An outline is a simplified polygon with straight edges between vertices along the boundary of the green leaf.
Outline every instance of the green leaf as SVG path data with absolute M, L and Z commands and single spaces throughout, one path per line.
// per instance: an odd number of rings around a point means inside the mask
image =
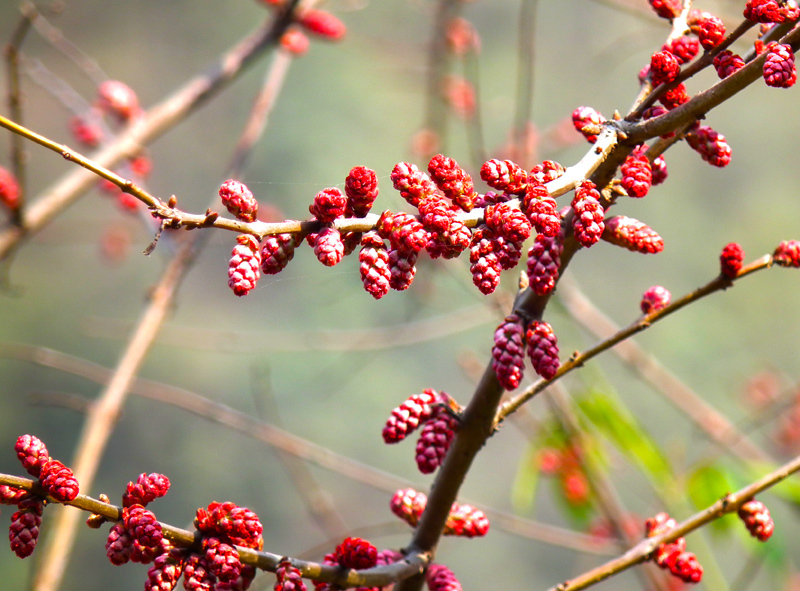
M 598 430 L 606 437 L 627 457 L 642 468 L 657 486 L 667 487 L 672 480 L 671 467 L 655 443 L 621 402 L 614 397 L 600 392 L 591 392 L 577 403 L 584 414 Z
M 539 479 L 538 450 L 536 446 L 530 445 L 521 458 L 518 467 L 511 491 L 511 503 L 513 508 L 516 513 L 521 514 L 529 513 L 533 507 Z
M 689 477 L 687 485 L 689 498 L 696 509 L 701 510 L 711 505 L 734 489 L 728 472 L 718 465 L 706 464 L 697 468 Z M 736 523 L 734 519 L 723 518 L 712 521 L 712 527 L 718 531 L 724 531 Z

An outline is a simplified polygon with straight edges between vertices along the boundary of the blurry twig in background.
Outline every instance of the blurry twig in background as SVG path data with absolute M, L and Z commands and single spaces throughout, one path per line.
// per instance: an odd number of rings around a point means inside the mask
M 349 528 L 338 511 L 329 492 L 322 488 L 307 467 L 304 461 L 293 454 L 277 450 L 278 459 L 286 470 L 297 493 L 303 500 L 312 520 L 330 539 L 341 540 L 348 534 Z M 269 372 L 254 369 L 251 373 L 253 384 L 253 396 L 261 422 L 266 422 L 268 416 L 271 423 L 278 428 L 283 429 L 279 408 L 273 395 Z
M 167 266 L 153 294 L 106 387 L 90 408 L 72 463 L 75 476 L 85 490 L 91 489 L 99 463 L 136 374 L 155 340 L 184 278 L 194 261 L 199 249 L 206 241 L 204 233 L 185 238 L 177 253 Z M 60 511 L 52 528 L 33 585 L 34 591 L 56 591 L 61 584 L 77 531 L 80 514 L 73 511 Z M 232 68 L 236 73 L 263 49 L 274 45 L 292 21 L 292 13 L 298 1 L 294 0 L 276 16 L 256 39 L 252 47 L 242 46 L 240 51 L 227 56 L 232 62 L 223 62 L 223 71 Z M 184 114 L 189 112 L 189 106 L 197 104 L 205 94 L 187 93 L 182 104 Z M 150 122 L 158 121 L 152 111 L 144 117 L 145 124 L 135 126 L 123 139 Z M 218 81 L 232 79 L 232 73 L 227 77 L 219 77 Z
M 210 73 L 197 76 L 160 103 L 146 112 L 144 116 L 120 135 L 117 139 L 95 156 L 94 163 L 106 168 L 112 168 L 124 159 L 134 156 L 144 147 L 171 129 L 233 81 L 256 59 L 277 41 L 278 32 L 271 24 L 267 23 L 222 56 Z M 22 226 L 0 230 L 0 259 L 5 258 L 22 239 L 41 230 L 67 207 L 95 185 L 98 177 L 91 171 L 77 168 L 57 182 L 29 207 Z
M 495 314 L 488 306 L 483 304 L 398 325 L 364 329 L 341 329 L 337 328 L 303 331 L 270 330 L 271 339 L 260 339 L 254 343 L 254 335 L 244 332 L 197 328 L 192 326 L 166 327 L 158 340 L 162 344 L 196 350 L 226 351 L 230 352 L 245 351 L 256 353 L 270 352 L 347 351 L 369 351 L 415 345 L 428 341 L 432 341 L 465 331 L 495 320 Z M 130 329 L 130 323 L 111 318 L 93 318 L 86 325 L 85 334 L 97 338 L 118 339 L 119 335 Z
M 8 82 L 8 95 L 7 99 L 11 118 L 22 123 L 22 97 L 20 81 L 20 48 L 26 37 L 36 13 L 30 14 L 24 12 L 18 22 L 9 42 L 4 49 L 6 64 L 6 71 Z M 23 221 L 27 183 L 26 182 L 26 162 L 25 139 L 17 134 L 11 134 L 11 149 L 12 171 L 16 178 L 18 183 L 17 207 L 11 210 L 12 223 L 17 226 L 21 226 Z
M 255 419 L 250 415 L 181 388 L 136 377 L 131 384 L 130 393 L 186 410 L 198 416 L 228 427 L 246 436 L 263 442 L 279 450 L 361 483 L 393 494 L 398 488 L 419 487 L 412 482 L 342 455 L 270 424 Z M 516 535 L 590 554 L 607 555 L 614 554 L 607 542 L 596 537 L 533 521 L 469 502 L 485 511 L 494 525 Z M 106 384 L 112 375 L 113 371 L 94 363 L 50 349 L 21 344 L 0 343 L 0 356 L 24 360 L 86 378 L 97 383 Z M 39 393 L 29 395 L 35 404 L 55 405 L 79 412 L 86 412 L 91 403 L 84 398 L 61 393 Z
M 581 451 L 577 454 L 577 458 L 595 496 L 598 507 L 608 520 L 622 549 L 627 549 L 635 545 L 639 540 L 639 532 L 633 532 L 626 524 L 629 518 L 611 480 L 599 467 L 591 457 L 592 447 L 581 426 L 572 406 L 572 403 L 563 386 L 559 383 L 548 389 L 545 394 L 553 414 L 566 433 L 569 440 L 575 442 Z M 667 582 L 654 567 L 649 567 L 636 572 L 642 578 L 643 588 L 663 591 L 669 588 Z
M 732 283 L 759 271 L 773 267 L 772 255 L 766 255 L 741 268 L 737 278 L 729 279 L 720 275 L 708 283 L 666 306 L 643 316 L 634 322 L 581 353 L 576 353 L 561 365 L 555 376 L 549 380 L 541 379 L 523 391 L 501 405 L 497 412 L 496 423 L 501 423 L 506 417 L 566 374 L 581 366 L 598 355 L 613 348 L 638 333 L 648 329 L 656 322 L 688 305 L 716 292 L 728 289 Z
M 748 462 L 775 463 L 774 459 L 749 440 L 745 434 L 740 432 L 734 424 L 659 363 L 655 358 L 634 341 L 629 339 L 618 344 L 611 350 L 634 370 L 639 377 L 689 418 L 701 432 L 743 461 Z M 603 339 L 621 330 L 594 305 L 588 297 L 581 291 L 573 277 L 565 276 L 560 283 L 558 294 L 561 301 L 573 319 L 597 338 Z
M 522 0 L 519 19 L 518 38 L 518 52 L 517 85 L 511 145 L 512 151 L 509 157 L 526 169 L 532 168 L 536 153 L 536 147 L 532 137 L 533 131 L 531 118 L 534 98 L 535 78 L 536 14 L 539 0 Z

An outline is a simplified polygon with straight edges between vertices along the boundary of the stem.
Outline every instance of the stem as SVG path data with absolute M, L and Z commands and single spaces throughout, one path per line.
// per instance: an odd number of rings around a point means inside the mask
M 800 455 L 764 477 L 732 494 L 728 494 L 704 510 L 695 514 L 669 531 L 659 536 L 645 539 L 623 555 L 552 588 L 548 591 L 577 591 L 591 586 L 635 565 L 646 561 L 659 545 L 676 540 L 714 520 L 738 510 L 741 505 L 759 493 L 777 484 L 800 469 Z
M 430 560 L 424 554 L 413 554 L 407 553 L 404 560 L 389 565 L 356 571 L 294 558 L 290 559 L 293 565 L 301 570 L 304 577 L 336 584 L 342 588 L 362 586 L 371 587 L 382 587 L 422 571 Z M 79 494 L 75 500 L 62 504 L 103 516 L 110 522 L 120 521 L 122 514 L 122 508 Z M 286 555 L 254 550 L 236 546 L 241 562 L 273 573 Z M 201 539 L 197 532 L 193 532 L 160 522 L 164 536 L 179 546 L 201 551 Z M 47 499 L 49 504 L 60 504 L 45 493 L 38 483 L 28 479 L 0 473 L 0 484 L 28 491 Z M 76 511 L 65 511 L 79 517 L 80 513 Z
M 30 205 L 22 226 L 10 228 L 0 232 L 0 259 L 5 258 L 9 253 L 23 238 L 39 231 L 52 221 L 60 212 L 73 203 L 84 193 L 94 186 L 100 168 L 109 169 L 124 159 L 138 153 L 141 149 L 165 133 L 230 84 L 257 58 L 275 42 L 291 18 L 289 10 L 279 16 L 272 24 L 268 23 L 223 55 L 211 72 L 197 77 L 190 81 L 172 95 L 151 109 L 135 124 L 130 127 L 115 141 L 97 155 L 94 161 L 98 170 L 75 170 L 45 192 L 44 196 Z M 20 134 L 22 127 L 2 118 L 0 125 Z M 72 156 L 76 153 L 52 141 L 53 146 L 59 146 L 59 153 Z M 101 174 L 105 178 L 114 181 L 109 175 Z
M 503 404 L 497 416 L 497 424 L 501 423 L 508 415 L 542 391 L 548 386 L 568 373 L 581 366 L 594 357 L 636 334 L 649 328 L 656 322 L 691 303 L 711 294 L 729 288 L 732 283 L 752 273 L 772 267 L 772 258 L 769 254 L 741 269 L 739 275 L 733 279 L 728 279 L 722 276 L 717 277 L 710 282 L 667 306 L 644 316 L 627 327 L 582 353 L 576 354 L 561 366 L 553 378 L 549 380 L 539 380 L 527 389 Z

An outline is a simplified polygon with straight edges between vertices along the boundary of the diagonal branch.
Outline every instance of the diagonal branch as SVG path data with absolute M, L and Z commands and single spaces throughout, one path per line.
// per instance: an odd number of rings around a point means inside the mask
M 710 294 L 726 289 L 731 286 L 732 282 L 737 281 L 743 277 L 772 266 L 773 262 L 771 255 L 767 255 L 742 268 L 738 276 L 734 279 L 728 279 L 721 275 L 694 291 L 665 307 L 645 315 L 635 322 L 582 353 L 574 355 L 558 369 L 554 377 L 549 380 L 540 379 L 524 391 L 503 404 L 497 415 L 497 424 L 501 423 L 507 416 L 546 388 L 553 382 L 559 379 L 568 373 L 581 366 L 591 359 L 634 335 L 651 327 L 654 323 L 684 307 Z
M 646 561 L 661 544 L 667 543 L 698 529 L 704 525 L 727 514 L 736 512 L 742 504 L 761 492 L 775 485 L 800 470 L 800 456 L 799 456 L 758 480 L 734 493 L 727 495 L 702 511 L 697 513 L 667 532 L 655 537 L 645 539 L 623 555 L 602 565 L 550 589 L 549 591 L 577 591 L 591 586 L 635 565 Z
M 711 439 L 743 461 L 748 462 L 774 463 L 773 459 L 756 445 L 729 420 L 665 368 L 652 356 L 633 340 L 627 340 L 616 345 L 612 350 L 660 394 L 690 418 L 695 425 Z M 565 278 L 560 284 L 559 299 L 566 307 L 572 318 L 598 338 L 618 332 L 620 329 L 596 307 L 571 278 Z

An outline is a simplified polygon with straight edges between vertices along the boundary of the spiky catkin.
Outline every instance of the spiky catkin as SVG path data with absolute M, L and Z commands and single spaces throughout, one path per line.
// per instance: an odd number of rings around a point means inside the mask
M 345 191 L 347 198 L 347 202 L 345 212 L 345 216 L 350 217 L 364 217 L 370 210 L 379 193 L 377 176 L 375 171 L 363 166 L 356 166 L 351 169 L 345 180 Z
M 233 179 L 228 179 L 220 187 L 218 192 L 223 204 L 231 214 L 243 221 L 252 222 L 256 220 L 258 211 L 258 203 L 253 194 L 246 185 Z
M 432 389 L 425 389 L 422 393 L 411 395 L 404 403 L 392 410 L 391 414 L 385 425 L 382 433 L 385 443 L 390 444 L 400 442 L 431 417 L 434 404 L 443 400 L 443 395 Z
M 413 252 L 408 252 L 396 249 L 389 250 L 389 257 L 388 262 L 390 270 L 389 286 L 396 291 L 402 291 L 408 289 L 413 281 L 416 273 L 416 269 L 415 265 L 418 255 Z
M 545 184 L 562 176 L 565 172 L 565 168 L 558 162 L 550 160 L 546 160 L 539 164 L 535 165 L 531 170 L 529 174 L 529 182 L 533 182 L 539 184 Z
M 518 194 L 524 192 L 527 186 L 527 172 L 517 164 L 509 160 L 502 160 L 492 159 L 487 161 L 482 165 L 480 173 L 482 179 L 492 188 L 511 194 Z
M 666 50 L 673 54 L 678 60 L 680 64 L 685 64 L 692 60 L 699 52 L 699 42 L 696 37 L 688 35 L 684 35 L 667 41 L 662 47 L 662 50 Z
M 561 219 L 558 213 L 558 208 L 556 200 L 550 196 L 544 185 L 537 185 L 529 183 L 526 190 L 522 205 L 522 209 L 530 222 L 537 233 L 552 237 L 557 235 L 560 229 L 560 225 Z
M 700 154 L 702 159 L 717 167 L 725 167 L 730 163 L 732 151 L 726 140 L 725 136 L 719 133 L 709 126 L 700 125 L 695 129 L 686 135 L 686 140 L 690 147 Z
M 573 220 L 573 229 L 575 237 L 581 245 L 588 248 L 598 241 L 604 230 L 604 210 L 599 200 L 600 195 L 592 181 L 585 180 L 575 190 L 575 195 L 572 201 L 572 207 L 575 213 Z
M 627 157 L 621 168 L 622 179 L 620 183 L 630 197 L 639 198 L 646 196 L 652 183 L 652 169 L 649 160 L 645 157 L 632 155 Z
M 674 109 L 689 101 L 690 98 L 684 83 L 679 83 L 677 86 L 664 92 L 660 95 L 659 100 L 663 106 L 670 110 Z
M 682 9 L 682 5 L 680 0 L 648 0 L 655 13 L 662 18 L 671 20 L 679 15 Z
M 524 374 L 525 336 L 525 331 L 522 319 L 517 314 L 511 314 L 504 319 L 495 331 L 494 340 L 494 345 L 492 349 L 492 367 L 498 380 L 504 389 L 511 390 L 518 388 Z
M 390 510 L 397 516 L 408 523 L 412 527 L 416 527 L 425 509 L 427 502 L 427 496 L 423 493 L 410 488 L 397 490 L 390 501 Z
M 50 459 L 43 464 L 40 475 L 40 481 L 41 485 L 51 497 L 62 503 L 71 501 L 75 499 L 79 493 L 79 484 L 71 469 L 67 467 L 62 463 L 54 459 Z
M 787 44 L 780 44 L 773 42 L 768 45 L 767 52 L 763 67 L 763 78 L 768 86 L 778 88 L 788 88 L 794 85 L 797 79 L 797 74 L 795 64 L 795 57 L 791 46 Z
M 319 232 L 316 237 L 313 248 L 317 259 L 324 265 L 330 267 L 337 265 L 342 259 L 344 255 L 344 245 L 339 230 L 332 227 L 324 227 Z
M 654 285 L 644 292 L 640 305 L 641 310 L 645 314 L 649 314 L 658 310 L 662 309 L 670 304 L 671 300 L 671 293 L 665 287 L 658 285 Z
M 245 296 L 255 287 L 260 275 L 261 256 L 258 241 L 251 235 L 244 234 L 237 237 L 237 244 L 234 248 L 229 262 L 228 281 L 229 286 L 237 296 Z
M 458 426 L 458 421 L 444 406 L 437 406 L 422 430 L 416 446 L 415 459 L 419 470 L 424 474 L 432 473 L 439 467 L 444 460 Z
M 789 240 L 780 243 L 773 253 L 774 262 L 785 267 L 800 267 L 800 241 L 794 240 Z
M 443 535 L 465 537 L 469 538 L 485 536 L 488 532 L 490 527 L 489 519 L 484 512 L 470 505 L 461 505 L 457 503 L 453 503 L 445 524 Z
M 669 83 L 676 79 L 680 72 L 680 64 L 678 58 L 670 51 L 666 50 L 662 50 L 652 54 L 650 64 L 650 73 L 653 86 Z
M 393 213 L 387 210 L 382 213 L 376 225 L 376 230 L 381 237 L 388 240 L 393 248 L 408 253 L 417 253 L 428 244 L 428 232 L 420 222 L 411 214 L 404 212 Z
M 282 560 L 279 564 L 275 572 L 277 581 L 274 586 L 274 591 L 306 591 L 306 586 L 302 578 L 300 570 L 292 565 L 291 560 Z
M 44 505 L 42 500 L 37 498 L 30 498 L 19 503 L 18 510 L 12 514 L 9 530 L 10 549 L 20 558 L 26 558 L 32 554 L 36 546 L 38 540 L 42 514 Z
M 377 548 L 366 540 L 355 537 L 348 537 L 342 543 L 337 546 L 335 553 L 338 564 L 345 568 L 349 568 L 358 570 L 371 568 L 375 566 L 377 562 Z
M 44 443 L 38 437 L 28 434 L 26 434 L 18 437 L 15 445 L 15 449 L 18 458 L 27 472 L 36 478 L 39 478 L 43 466 L 50 458 L 49 453 Z
M 687 21 L 690 26 L 690 30 L 697 36 L 700 43 L 705 50 L 711 50 L 722 42 L 726 34 L 726 30 L 722 20 L 709 12 L 691 11 Z
M 366 291 L 375 299 L 379 299 L 386 295 L 390 289 L 389 282 L 391 274 L 389 267 L 389 257 L 388 252 L 383 241 L 376 232 L 369 232 L 362 237 L 361 243 L 362 247 L 359 254 L 360 272 L 362 283 Z
M 530 288 L 538 295 L 543 296 L 552 292 L 558 279 L 561 262 L 561 255 L 563 251 L 563 230 L 557 236 L 549 237 L 542 234 L 537 235 L 534 243 L 528 251 L 527 272 Z
M 501 203 L 488 206 L 485 210 L 485 222 L 487 226 L 497 233 L 515 242 L 523 242 L 530 236 L 532 229 L 531 223 L 521 210 L 506 203 Z
M 641 221 L 625 216 L 615 216 L 606 220 L 602 237 L 604 241 L 626 248 L 631 251 L 649 254 L 661 252 L 664 247 L 663 239 L 657 232 Z
M 148 579 L 145 583 L 145 591 L 172 591 L 176 586 L 183 572 L 183 561 L 185 557 L 185 551 L 179 550 L 161 554 L 155 558 L 152 565 L 148 570 Z
M 19 208 L 19 185 L 15 176 L 7 169 L 0 167 L 0 204 L 11 210 L 15 210 Z
M 391 174 L 391 178 L 394 187 L 409 204 L 415 207 L 419 206 L 421 201 L 429 197 L 434 194 L 436 190 L 436 186 L 427 174 L 421 171 L 412 163 L 401 162 L 395 165 Z
M 573 111 L 572 116 L 573 125 L 577 131 L 581 133 L 589 143 L 596 143 L 598 135 L 602 129 L 602 125 L 606 120 L 603 115 L 591 107 L 585 106 L 580 106 Z
M 439 564 L 434 564 L 428 567 L 425 575 L 427 585 L 430 591 L 462 591 L 462 586 L 451 570 L 446 566 Z
M 760 501 L 754 499 L 750 499 L 739 507 L 738 515 L 745 525 L 751 535 L 760 541 L 765 542 L 771 537 L 774 531 L 774 522 L 767 507 Z
M 302 242 L 297 234 L 283 233 L 266 236 L 261 245 L 261 271 L 267 275 L 273 275 L 278 273 L 284 269 L 293 258 L 295 253 L 296 247 Z
M 734 53 L 730 50 L 725 50 L 714 56 L 713 64 L 719 78 L 722 79 L 726 78 L 746 65 L 744 61 L 739 55 Z
M 123 507 L 129 507 L 135 505 L 145 506 L 152 501 L 165 495 L 169 489 L 170 485 L 170 481 L 165 475 L 157 473 L 147 474 L 143 473 L 138 476 L 136 483 L 129 482 L 123 495 L 122 501 Z
M 318 220 L 323 223 L 330 223 L 343 216 L 345 212 L 347 199 L 340 189 L 334 187 L 324 189 L 316 194 L 312 203 L 309 207 L 309 212 Z
M 471 176 L 464 171 L 455 160 L 442 154 L 437 154 L 430 161 L 428 165 L 428 171 L 432 179 L 447 198 L 464 211 L 468 212 L 473 209 L 477 196 Z
M 532 366 L 538 375 L 545 379 L 552 379 L 560 367 L 559 352 L 556 336 L 552 328 L 546 321 L 533 321 L 527 326 L 526 337 L 528 348 L 528 355 Z
M 742 266 L 744 257 L 744 252 L 741 246 L 737 243 L 733 242 L 726 245 L 723 249 L 720 256 L 721 273 L 726 277 L 731 278 L 735 278 L 738 274 Z
M 124 522 L 118 522 L 111 527 L 105 546 L 107 556 L 110 562 L 117 566 L 127 563 L 130 560 L 133 549 L 133 538 L 125 526 Z

